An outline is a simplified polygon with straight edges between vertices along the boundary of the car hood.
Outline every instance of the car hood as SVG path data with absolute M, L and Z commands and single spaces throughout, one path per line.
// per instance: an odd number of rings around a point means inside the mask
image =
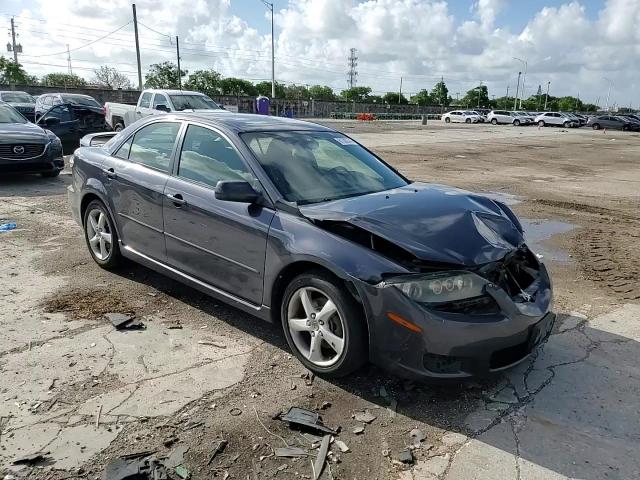
M 39 143 L 46 144 L 49 140 L 49 138 L 44 130 L 40 127 L 32 123 L 26 123 L 22 124 L 18 123 L 13 123 L 9 124 L 5 123 L 0 123 L 0 143 Z
M 458 189 L 441 185 L 414 183 L 404 187 L 366 195 L 299 207 L 300 212 L 308 219 L 346 222 L 385 239 L 407 251 L 422 261 L 467 266 L 475 266 L 499 260 L 524 243 L 522 228 L 515 216 L 507 206 L 491 199 Z

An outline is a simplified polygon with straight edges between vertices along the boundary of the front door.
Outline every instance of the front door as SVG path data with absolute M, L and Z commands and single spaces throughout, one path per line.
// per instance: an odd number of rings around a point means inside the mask
M 103 165 L 104 179 L 108 192 L 108 198 L 118 226 L 122 243 L 138 252 L 160 261 L 166 261 L 166 252 L 163 231 L 163 219 L 162 212 L 164 189 L 171 170 L 172 160 L 176 142 L 182 122 L 154 122 L 141 128 L 131 135 Z
M 71 154 L 79 144 L 80 135 L 79 130 L 79 121 L 74 115 L 73 110 L 69 105 L 61 104 L 53 107 L 48 110 L 41 116 L 37 122 L 38 125 L 53 132 L 62 142 L 64 154 Z
M 196 125 L 188 125 L 173 175 L 165 185 L 164 214 L 167 260 L 174 267 L 205 282 L 258 305 L 262 303 L 264 265 L 268 230 L 275 211 L 265 207 L 243 203 L 222 201 L 215 198 L 214 189 L 219 180 L 248 180 L 258 189 L 257 181 L 238 152 L 224 137 L 214 130 Z

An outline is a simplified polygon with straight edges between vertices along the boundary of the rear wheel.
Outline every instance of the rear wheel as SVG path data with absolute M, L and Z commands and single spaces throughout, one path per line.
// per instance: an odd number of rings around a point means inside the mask
M 496 118 L 492 118 L 491 120 L 491 124 L 493 125 L 497 125 L 498 122 Z
M 569 128 L 571 125 L 571 123 L 567 121 L 566 120 L 563 124 L 564 129 L 565 128 Z
M 114 127 L 114 131 L 119 132 L 123 130 L 125 128 L 123 124 L 121 123 L 117 123 Z
M 538 123 L 538 126 L 541 127 L 545 127 L 545 122 L 542 120 L 541 119 Z
M 469 123 L 467 124 L 471 123 L 471 119 L 469 118 L 468 117 L 465 121 L 465 123 Z
M 600 125 L 598 123 L 594 123 L 592 126 L 593 131 L 594 130 L 598 130 L 600 129 Z
M 287 342 L 296 356 L 305 367 L 317 374 L 329 377 L 340 377 L 355 371 L 367 362 L 367 332 L 361 308 L 341 281 L 322 271 L 312 271 L 298 276 L 286 288 L 281 306 L 281 319 Z
M 450 123 L 451 121 L 452 120 L 448 117 L 445 118 L 445 123 Z
M 622 131 L 627 131 L 629 130 L 629 126 L 627 125 L 623 125 L 622 127 Z
M 84 214 L 84 221 L 85 239 L 91 255 L 95 262 L 103 268 L 108 269 L 115 268 L 122 260 L 121 253 L 119 247 L 118 238 L 113 221 L 103 203 L 97 200 L 93 200 L 87 207 Z

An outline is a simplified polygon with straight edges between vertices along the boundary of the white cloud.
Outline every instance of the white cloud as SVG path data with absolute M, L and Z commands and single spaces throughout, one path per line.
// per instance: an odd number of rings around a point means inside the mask
M 350 47 L 358 48 L 359 58 L 359 83 L 380 92 L 397 90 L 401 75 L 405 92 L 431 87 L 442 74 L 453 92 L 463 93 L 483 81 L 494 95 L 502 96 L 508 84 L 514 91 L 517 73 L 522 67 L 513 57 L 527 58 L 528 64 L 526 95 L 534 94 L 538 86 L 552 81 L 551 93 L 558 95 L 579 94 L 587 102 L 607 93 L 605 76 L 614 81 L 613 101 L 640 104 L 639 83 L 636 66 L 640 63 L 640 2 L 636 0 L 608 0 L 594 18 L 590 18 L 581 4 L 575 1 L 554 7 L 541 7 L 520 31 L 500 23 L 505 0 L 476 0 L 466 18 L 454 18 L 447 2 L 439 0 L 290 0 L 286 6 L 282 0 L 276 4 L 276 75 L 279 80 L 312 84 L 328 84 L 339 90 L 346 86 L 346 58 Z M 141 22 L 159 32 L 180 36 L 183 66 L 191 70 L 213 68 L 225 74 L 253 79 L 268 79 L 270 75 L 270 36 L 231 13 L 229 0 L 138 0 L 138 15 Z M 24 62 L 29 71 L 39 74 L 66 69 L 66 55 L 35 57 L 26 56 L 62 52 L 68 42 L 72 50 L 130 21 L 131 9 L 129 0 L 98 2 L 94 0 L 35 0 L 38 6 L 19 14 L 47 20 L 43 22 L 21 18 L 21 40 L 25 48 Z M 121 31 L 100 42 L 72 53 L 75 71 L 90 79 L 92 67 L 111 62 L 135 80 L 135 58 L 131 25 Z M 151 63 L 175 59 L 175 45 L 167 38 L 141 27 L 143 71 Z M 255 10 L 267 11 L 255 0 Z M 35 63 L 61 65 L 52 67 Z

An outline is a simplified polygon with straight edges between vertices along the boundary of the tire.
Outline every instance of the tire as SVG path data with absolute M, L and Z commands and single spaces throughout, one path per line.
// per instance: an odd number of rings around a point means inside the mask
M 471 123 L 471 119 L 469 118 L 468 117 L 465 121 L 465 123 L 469 124 Z
M 83 224 L 86 244 L 93 259 L 100 267 L 109 270 L 116 268 L 122 261 L 122 256 L 119 247 L 118 237 L 113 220 L 108 211 L 102 202 L 97 200 L 92 200 L 85 210 L 83 218 Z M 107 235 L 110 235 L 110 244 L 107 240 Z M 89 230 L 95 234 L 91 238 Z M 95 237 L 100 237 L 97 241 L 97 248 Z M 98 252 L 104 252 L 103 256 Z M 95 227 L 97 225 L 100 230 Z
M 62 170 L 53 170 L 55 171 L 42 172 L 41 175 L 42 177 L 47 178 L 53 178 L 58 177 L 61 171 Z
M 622 131 L 628 131 L 629 129 L 630 128 L 626 125 L 623 125 L 622 127 Z
M 600 125 L 598 123 L 594 123 L 592 126 L 593 131 L 594 130 L 598 130 L 600 129 Z
M 546 126 L 544 121 L 543 120 L 539 120 L 541 121 L 538 121 L 538 126 L 540 127 L 544 127 Z
M 513 125 L 516 126 L 520 126 L 520 121 L 516 119 L 515 121 L 514 119 Z
M 492 118 L 491 123 L 493 125 L 497 125 L 498 123 L 497 119 L 496 118 Z
M 448 117 L 445 118 L 445 123 L 450 123 L 451 121 L 452 120 Z
M 563 124 L 563 128 L 569 128 L 571 127 L 571 123 L 566 121 Z
M 114 130 L 115 132 L 119 132 L 123 130 L 125 128 L 123 124 L 121 123 L 116 123 L 115 127 L 114 125 Z
M 362 309 L 341 281 L 323 271 L 309 271 L 294 278 L 285 290 L 280 308 L 282 324 L 286 339 L 292 351 L 305 367 L 318 375 L 330 378 L 340 377 L 350 374 L 363 366 L 368 360 L 367 332 Z M 330 315 L 319 316 L 325 306 L 330 300 L 336 308 Z M 339 353 L 336 347 L 340 345 L 339 340 L 343 340 L 343 347 Z M 312 343 L 315 339 L 318 348 L 312 352 Z M 298 321 L 291 324 L 289 319 Z M 332 340 L 337 342 L 332 347 Z

